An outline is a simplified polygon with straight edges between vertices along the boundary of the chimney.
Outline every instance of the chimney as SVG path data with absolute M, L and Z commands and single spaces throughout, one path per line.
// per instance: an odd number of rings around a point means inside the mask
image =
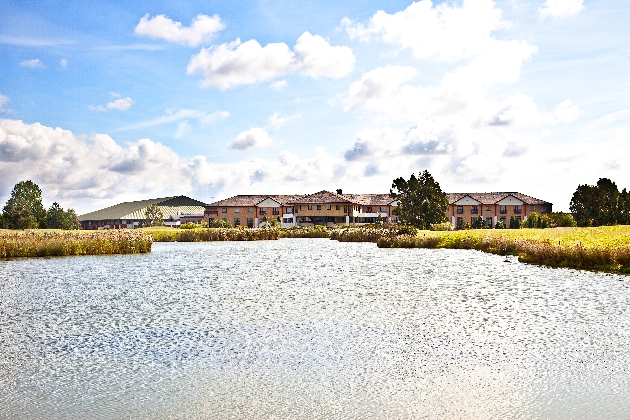
M 336 192 L 337 194 L 342 195 L 342 189 L 337 189 Z

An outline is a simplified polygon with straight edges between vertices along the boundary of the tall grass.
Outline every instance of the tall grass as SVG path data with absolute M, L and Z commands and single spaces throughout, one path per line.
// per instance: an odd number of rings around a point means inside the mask
M 147 234 L 151 235 L 155 242 L 195 242 L 218 241 L 246 241 L 269 240 L 277 240 L 280 236 L 280 229 L 268 228 L 253 229 L 243 228 L 209 228 L 187 229 L 159 228 L 147 228 L 142 230 Z
M 616 229 L 620 237 L 610 234 L 615 229 L 605 229 L 609 232 L 609 241 L 604 241 L 599 232 L 587 230 L 592 228 L 584 228 L 581 233 L 575 230 L 569 233 L 560 231 L 552 241 L 553 234 L 544 240 L 532 238 L 526 231 L 521 237 L 514 234 L 504 236 L 496 234 L 481 235 L 476 233 L 472 234 L 460 233 L 444 235 L 404 236 L 384 236 L 377 240 L 377 245 L 382 248 L 430 248 L 473 249 L 500 255 L 516 255 L 521 262 L 552 267 L 566 267 L 570 268 L 630 273 L 630 242 L 625 229 L 621 227 Z M 584 241 L 575 242 L 580 236 Z M 559 237 L 564 238 L 556 241 Z
M 152 243 L 152 237 L 140 231 L 126 230 L 117 230 L 92 232 L 70 231 L 32 231 L 0 231 L 0 258 L 33 257 L 114 254 L 146 253 L 151 251 Z
M 336 230 L 326 228 L 326 227 L 317 225 L 319 226 L 305 226 L 307 227 L 298 226 L 282 229 L 280 231 L 280 238 L 330 238 L 332 233 Z

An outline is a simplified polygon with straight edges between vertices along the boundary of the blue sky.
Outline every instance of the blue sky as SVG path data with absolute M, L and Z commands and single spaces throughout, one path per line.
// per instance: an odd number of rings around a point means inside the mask
M 630 30 L 630 4 L 626 1 L 575 0 L 435 1 L 292 2 L 288 1 L 196 2 L 14 2 L 1 0 L 0 41 L 0 202 L 4 204 L 14 183 L 30 178 L 41 186 L 47 207 L 54 201 L 83 213 L 123 201 L 184 194 L 207 202 L 244 193 L 310 193 L 324 189 L 362 193 L 388 192 L 393 178 L 428 169 L 447 192 L 517 191 L 553 202 L 556 210 L 566 210 L 575 187 L 607 177 L 630 189 Z

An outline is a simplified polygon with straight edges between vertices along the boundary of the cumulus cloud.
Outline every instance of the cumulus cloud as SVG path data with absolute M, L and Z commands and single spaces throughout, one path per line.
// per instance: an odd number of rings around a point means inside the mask
M 537 105 L 533 102 L 533 98 L 520 94 L 509 97 L 502 101 L 497 112 L 488 120 L 487 124 L 491 126 L 512 126 L 516 127 L 535 126 L 545 124 L 550 124 L 567 123 L 576 120 L 583 112 L 578 105 L 573 105 L 572 101 L 568 99 L 557 105 L 553 113 L 539 111 Z
M 557 120 L 564 123 L 570 122 L 576 120 L 584 111 L 580 109 L 578 105 L 573 105 L 571 100 L 567 99 L 560 104 L 556 106 L 554 114 Z
M 584 8 L 583 4 L 583 0 L 546 0 L 545 4 L 540 10 L 541 16 L 545 17 L 562 18 L 578 14 Z
M 212 123 L 218 121 L 228 118 L 231 114 L 227 111 L 219 111 L 212 113 L 207 113 L 201 110 L 187 109 L 182 109 L 175 111 L 170 109 L 166 110 L 165 115 L 146 121 L 141 121 L 112 131 L 115 132 L 126 131 L 150 127 L 165 124 L 167 124 L 186 119 L 195 119 L 204 124 Z
M 30 60 L 26 60 L 21 62 L 20 64 L 22 67 L 33 68 L 44 67 L 43 63 L 38 59 L 32 59 Z
M 135 29 L 136 35 L 147 36 L 153 38 L 163 39 L 169 42 L 177 43 L 193 47 L 210 41 L 216 33 L 222 30 L 226 27 L 218 15 L 210 16 L 199 14 L 192 21 L 189 27 L 182 26 L 181 22 L 176 22 L 172 20 L 164 15 L 158 15 L 150 19 L 148 14 L 141 18 Z
M 344 152 L 344 159 L 347 161 L 355 161 L 368 160 L 376 156 L 383 157 L 390 151 L 396 149 L 396 144 L 401 142 L 392 128 L 386 127 L 385 128 L 369 129 L 365 129 L 357 133 L 354 138 L 352 146 Z
M 88 108 L 93 111 L 104 112 L 112 109 L 117 110 L 124 111 L 130 108 L 134 102 L 129 96 L 125 98 L 120 98 L 106 104 L 106 106 L 96 106 L 90 105 Z
M 350 48 L 343 46 L 332 46 L 320 36 L 305 32 L 298 39 L 293 52 L 286 43 L 270 43 L 263 47 L 255 40 L 250 40 L 243 43 L 238 39 L 230 43 L 226 43 L 208 48 L 204 48 L 190 60 L 187 70 L 188 75 L 202 74 L 204 78 L 201 87 L 216 87 L 222 89 L 226 89 L 241 85 L 267 81 L 298 70 L 305 76 L 316 78 L 322 77 L 339 78 L 348 74 L 352 71 L 355 59 Z
M 451 62 L 484 54 L 502 41 L 496 39 L 491 35 L 492 31 L 502 28 L 507 25 L 501 18 L 501 12 L 491 0 L 464 0 L 460 7 L 456 3 L 451 7 L 447 1 L 434 7 L 432 0 L 423 0 L 410 4 L 405 10 L 392 14 L 380 10 L 372 16 L 367 24 L 356 23 L 346 18 L 341 22 L 350 37 L 369 42 L 373 40 L 395 45 L 402 49 L 410 49 L 417 58 Z
M 68 63 L 67 59 L 63 58 L 61 58 L 59 63 L 61 67 L 66 68 L 68 64 Z
M 232 143 L 228 144 L 230 149 L 242 150 L 246 150 L 253 147 L 268 147 L 271 143 L 271 139 L 268 134 L 264 129 L 257 127 L 253 127 L 248 130 L 241 132 Z

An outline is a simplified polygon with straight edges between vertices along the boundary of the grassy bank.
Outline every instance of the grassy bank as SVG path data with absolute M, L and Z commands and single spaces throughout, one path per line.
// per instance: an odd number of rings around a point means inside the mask
M 0 258 L 63 256 L 142 253 L 151 252 L 152 237 L 142 232 L 130 230 L 118 231 L 71 231 L 49 230 L 36 230 L 20 231 L 0 230 Z
M 494 230 L 474 230 L 450 232 L 433 232 L 421 231 L 415 236 L 401 235 L 403 236 L 383 235 L 375 241 L 380 248 L 432 248 L 473 249 L 500 255 L 516 255 L 521 262 L 546 266 L 630 273 L 630 226 L 608 226 L 595 228 L 564 228 L 542 229 Z
M 195 242 L 218 241 L 246 241 L 269 240 L 277 240 L 280 236 L 280 229 L 217 228 L 208 228 L 182 229 L 163 227 L 153 227 L 149 228 L 136 229 L 148 235 L 151 235 L 155 242 Z

